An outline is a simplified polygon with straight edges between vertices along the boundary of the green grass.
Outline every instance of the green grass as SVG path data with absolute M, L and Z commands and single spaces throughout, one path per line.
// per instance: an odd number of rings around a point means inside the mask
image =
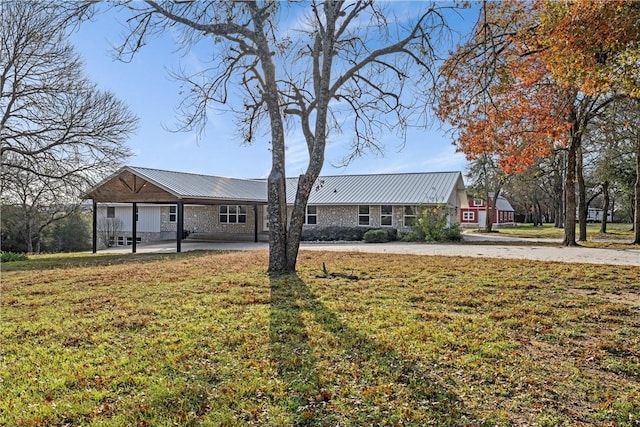
M 519 224 L 515 227 L 502 227 L 493 229 L 498 233 L 515 237 L 530 238 L 564 238 L 564 229 L 553 227 L 553 224 L 546 224 L 534 227 L 532 224 Z M 612 223 L 607 225 L 607 234 L 600 233 L 601 225 L 598 223 L 587 223 L 587 240 L 600 239 L 623 240 L 633 240 L 632 224 L 618 223 Z M 576 237 L 578 234 L 580 225 L 576 225 Z
M 607 233 L 600 233 L 600 224 L 595 224 L 589 223 L 587 226 L 587 241 L 582 241 L 576 242 L 582 246 L 596 248 L 623 249 L 636 249 L 639 247 L 630 243 L 634 240 L 634 235 L 631 224 L 617 223 L 608 224 L 607 229 Z M 565 231 L 561 228 L 557 228 L 550 224 L 535 227 L 531 224 L 519 224 L 515 227 L 495 227 L 491 232 L 500 235 L 511 237 L 517 237 L 525 239 L 532 239 L 531 242 L 522 241 L 516 242 L 466 242 L 466 244 L 485 244 L 514 245 L 518 246 L 527 245 L 545 246 L 546 245 L 558 245 L 555 243 L 534 241 L 533 239 L 563 239 Z M 579 235 L 579 225 L 576 225 L 576 240 Z
M 483 259 L 302 252 L 297 275 L 270 278 L 265 272 L 267 253 L 196 253 L 169 255 L 67 256 L 32 257 L 31 261 L 3 264 L 1 303 L 0 425 L 141 426 L 347 425 L 593 425 L 634 426 L 640 418 L 640 267 L 630 267 Z M 358 278 L 323 277 L 322 262 L 331 271 Z

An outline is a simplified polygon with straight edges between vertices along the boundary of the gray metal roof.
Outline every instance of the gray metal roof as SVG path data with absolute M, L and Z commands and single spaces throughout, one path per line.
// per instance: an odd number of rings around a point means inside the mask
M 143 177 L 179 198 L 195 198 L 248 201 L 267 202 L 267 185 L 265 180 L 255 180 L 231 178 L 152 169 L 128 166 L 124 168 L 139 176 Z
M 375 174 L 357 175 L 322 176 L 318 178 L 310 195 L 309 204 L 316 205 L 397 205 L 446 204 L 456 191 L 465 191 L 461 172 L 429 172 L 424 173 Z M 267 181 L 263 179 L 242 179 L 187 173 L 130 166 L 125 166 L 91 190 L 89 194 L 111 179 L 124 171 L 128 171 L 152 183 L 180 199 L 201 199 L 227 201 L 232 200 L 261 203 L 267 203 Z M 287 178 L 287 203 L 294 204 L 298 178 Z
M 496 206 L 499 210 L 504 211 L 515 211 L 514 209 L 508 200 L 504 197 L 500 195 L 499 195 L 497 200 L 496 202 Z
M 408 205 L 431 204 L 444 204 L 448 203 L 452 194 L 457 190 L 465 190 L 461 172 L 432 172 L 424 173 L 382 174 L 329 176 L 322 176 L 318 178 L 310 195 L 308 205 L 357 205 L 361 204 L 378 205 Z M 287 184 L 287 201 L 291 204 L 295 199 L 298 178 L 289 178 Z

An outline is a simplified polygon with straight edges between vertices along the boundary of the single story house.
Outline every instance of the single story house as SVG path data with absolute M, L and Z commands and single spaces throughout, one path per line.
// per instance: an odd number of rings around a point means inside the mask
M 481 198 L 468 198 L 468 206 L 461 208 L 460 213 L 460 223 L 462 227 L 485 227 L 487 211 L 487 202 Z M 493 224 L 497 226 L 515 226 L 515 210 L 507 199 L 500 195 L 497 200 L 495 205 L 496 207 L 493 211 Z M 493 200 L 493 194 L 489 197 Z
M 268 240 L 267 183 L 265 179 L 240 179 L 125 166 L 86 193 L 85 198 L 93 201 L 94 252 L 99 245 L 132 245 L 134 253 L 136 243 L 161 240 L 176 239 L 178 252 L 181 242 L 186 236 L 220 240 Z M 327 176 L 319 177 L 309 198 L 304 227 L 351 226 L 374 227 L 392 227 L 401 231 L 410 230 L 419 206 L 440 206 L 447 210 L 450 223 L 458 222 L 460 209 L 468 204 L 461 172 L 436 172 L 432 173 L 411 173 Z M 287 201 L 294 202 L 298 178 L 287 178 Z

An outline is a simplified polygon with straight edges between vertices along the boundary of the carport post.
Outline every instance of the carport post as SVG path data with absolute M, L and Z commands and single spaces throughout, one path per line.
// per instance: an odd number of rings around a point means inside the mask
M 177 215 L 177 220 L 176 245 L 176 250 L 179 254 L 181 251 L 181 242 L 183 237 L 184 231 L 184 203 L 180 201 L 177 203 L 177 207 L 176 211 Z
M 94 198 L 92 202 L 93 213 L 92 220 L 92 228 L 93 232 L 92 237 L 92 253 L 96 254 L 97 250 L 97 203 Z
M 253 207 L 254 217 L 254 243 L 257 243 L 258 241 L 258 205 L 256 204 L 255 203 Z
M 133 201 L 132 206 L 132 253 L 136 253 L 137 247 L 136 248 L 137 226 L 137 203 Z

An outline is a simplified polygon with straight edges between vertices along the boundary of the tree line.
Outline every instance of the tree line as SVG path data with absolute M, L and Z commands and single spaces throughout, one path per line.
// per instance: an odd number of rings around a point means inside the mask
M 540 211 L 541 194 L 552 193 L 550 213 L 559 227 L 564 227 L 564 245 L 576 246 L 575 225 L 579 222 L 579 240 L 586 240 L 586 221 L 589 202 L 602 193 L 605 212 L 609 209 L 612 191 L 629 200 L 635 230 L 634 243 L 640 243 L 640 13 L 640 3 L 626 0 L 575 0 L 564 2 L 538 1 L 483 2 L 479 20 L 469 39 L 452 53 L 441 68 L 443 84 L 437 87 L 438 99 L 436 110 L 439 117 L 453 125 L 455 142 L 472 163 L 470 172 L 478 183 L 478 191 L 488 199 L 491 193 L 496 199 L 507 184 L 511 187 L 511 194 L 530 201 L 531 207 Z
M 68 40 L 69 34 L 83 17 L 76 9 L 57 2 L 1 1 L 0 5 L 3 22 L 0 28 L 0 152 L 1 168 L 0 183 L 2 210 L 2 249 L 30 252 L 87 249 L 87 226 L 80 213 L 80 195 L 99 180 L 116 169 L 131 153 L 125 142 L 136 128 L 137 118 L 112 93 L 101 90 L 84 75 L 82 60 Z

